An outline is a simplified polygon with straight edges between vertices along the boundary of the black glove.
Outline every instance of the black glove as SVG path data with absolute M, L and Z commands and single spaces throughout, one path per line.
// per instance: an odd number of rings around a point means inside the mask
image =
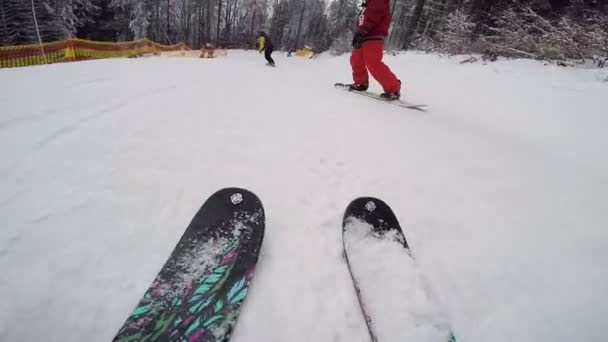
M 353 48 L 357 49 L 361 47 L 362 42 L 363 42 L 367 35 L 365 32 L 359 31 L 354 35 L 354 37 L 352 43 Z

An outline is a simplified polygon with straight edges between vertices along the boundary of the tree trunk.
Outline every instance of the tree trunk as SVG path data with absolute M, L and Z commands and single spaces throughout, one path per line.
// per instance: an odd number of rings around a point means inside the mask
M 203 24 L 204 24 L 203 17 L 204 8 L 203 5 L 203 1 L 199 2 L 199 9 L 198 20 L 199 18 L 198 25 L 198 47 L 201 47 L 203 43 L 203 33 L 204 29 Z
M 257 12 L 257 2 L 253 4 L 255 6 L 252 14 L 250 28 L 249 36 L 249 40 L 250 42 L 253 41 L 254 37 L 253 31 L 254 29 L 255 20 Z M 246 44 L 250 44 L 249 42 Z
M 230 34 L 229 39 L 230 37 L 230 42 L 232 43 L 234 39 L 234 27 L 236 26 L 236 22 L 237 14 L 239 6 L 239 0 L 235 0 L 234 6 L 232 11 L 230 23 Z
M 154 41 L 160 42 L 160 36 L 161 38 L 160 29 L 160 5 L 161 1 L 160 0 L 156 0 L 156 7 L 154 13 L 155 18 L 154 21 L 155 25 L 154 30 Z
M 220 31 L 221 17 L 222 1 L 224 0 L 219 0 L 217 15 L 217 22 L 216 41 L 216 46 L 219 47 L 220 41 Z
M 280 5 L 279 0 L 276 0 L 275 4 L 273 8 L 274 8 L 272 20 L 272 25 L 270 29 L 270 35 L 272 39 L 276 42 L 278 42 L 277 38 L 276 40 L 280 13 L 280 9 L 281 3 Z
M 414 33 L 416 29 L 425 5 L 425 0 L 417 0 L 414 10 L 404 34 L 403 45 L 403 49 L 407 50 L 410 46 L 411 40 Z
M 5 7 L 4 2 L 5 1 L 0 1 L 0 24 L 1 22 L 0 29 L 2 31 L 0 34 L 0 46 L 7 45 L 8 45 L 12 42 L 10 42 L 10 37 L 4 7 Z
M 232 33 L 233 12 L 237 5 L 237 1 L 236 0 L 231 3 L 227 3 L 225 19 L 225 34 L 224 39 L 226 43 L 230 43 L 232 42 L 231 31 Z
M 297 31 L 296 36 L 295 44 L 293 49 L 294 51 L 298 48 L 301 31 L 303 20 L 306 9 L 306 2 L 303 2 L 303 5 L 302 10 L 300 14 L 299 22 Z
M 182 14 L 183 12 L 182 25 L 182 31 L 183 37 L 182 41 L 186 42 L 186 44 L 189 44 L 190 40 L 190 36 L 191 32 L 190 33 L 191 17 L 191 5 L 189 1 L 185 0 L 183 0 L 183 7 Z
M 166 31 L 165 33 L 167 37 L 168 43 L 169 45 L 171 42 L 169 37 L 170 33 L 170 0 L 167 0 L 166 17 L 167 22 L 166 25 Z
M 206 19 L 205 40 L 204 44 L 211 41 L 211 0 L 207 0 Z

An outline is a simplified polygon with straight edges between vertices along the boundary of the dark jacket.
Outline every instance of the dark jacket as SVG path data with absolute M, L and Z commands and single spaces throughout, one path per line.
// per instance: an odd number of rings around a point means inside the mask
M 379 36 L 386 37 L 391 23 L 390 4 L 390 0 L 366 0 L 362 6 L 363 6 L 358 18 L 357 26 L 359 31 L 365 32 L 369 36 Z

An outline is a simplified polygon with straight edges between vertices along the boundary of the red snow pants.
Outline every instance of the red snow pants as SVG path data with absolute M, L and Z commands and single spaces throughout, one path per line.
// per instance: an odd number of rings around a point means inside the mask
M 354 83 L 361 84 L 367 84 L 369 80 L 368 72 L 380 83 L 383 88 L 384 92 L 400 92 L 400 85 L 398 79 L 392 72 L 387 65 L 382 62 L 383 54 L 383 40 L 369 40 L 363 42 L 360 48 L 352 50 L 350 61 L 353 73 L 353 77 Z

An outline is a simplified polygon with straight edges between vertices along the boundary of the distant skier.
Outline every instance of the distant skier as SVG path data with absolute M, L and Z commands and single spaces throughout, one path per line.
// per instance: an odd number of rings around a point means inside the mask
M 381 95 L 384 99 L 391 100 L 400 99 L 401 82 L 386 65 L 382 62 L 384 39 L 388 34 L 388 30 L 391 22 L 390 5 L 390 0 L 364 0 L 357 24 L 357 31 L 352 42 L 353 49 L 351 55 L 350 61 L 352 69 L 354 83 L 350 85 L 350 89 L 355 90 L 364 91 L 368 89 L 369 83 L 368 71 L 381 85 L 384 91 Z
M 263 50 L 264 52 L 265 58 L 267 61 L 269 66 L 275 66 L 275 63 L 271 56 L 272 52 L 274 51 L 274 47 L 270 39 L 267 34 L 263 31 L 258 31 L 257 46 L 258 50 L 261 54 Z

